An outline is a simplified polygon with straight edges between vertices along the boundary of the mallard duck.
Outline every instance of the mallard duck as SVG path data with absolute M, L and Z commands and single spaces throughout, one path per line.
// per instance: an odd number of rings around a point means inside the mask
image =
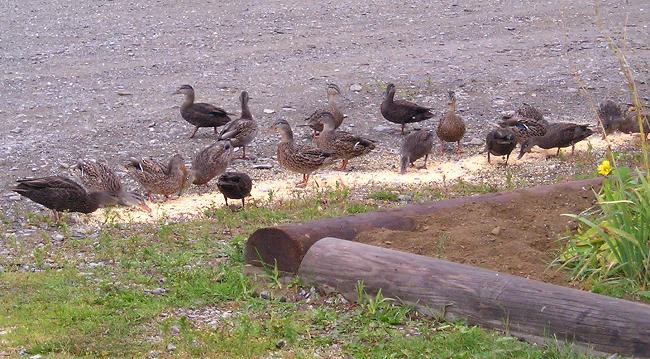
M 599 126 L 602 122 L 602 127 L 607 135 L 608 134 L 619 128 L 621 120 L 623 122 L 623 113 L 621 109 L 617 103 L 611 100 L 607 100 L 599 104 L 598 113 Z
M 426 169 L 426 162 L 433 146 L 433 132 L 429 130 L 419 130 L 411 133 L 404 138 L 400 150 L 400 174 L 405 174 L 408 164 L 413 165 L 415 161 L 424 156 L 424 164 L 420 168 Z
M 226 169 L 232 159 L 232 153 L 233 147 L 229 140 L 224 141 L 219 141 L 202 149 L 194 158 L 192 162 L 192 167 L 190 171 L 190 179 L 193 184 L 198 185 L 208 186 L 208 182 L 217 176 L 225 172 Z
M 182 94 L 186 97 L 179 110 L 183 119 L 196 127 L 189 138 L 193 138 L 200 127 L 213 127 L 215 135 L 217 132 L 217 128 L 226 124 L 231 120 L 229 116 L 230 114 L 223 109 L 206 103 L 195 103 L 195 92 L 192 86 L 188 85 L 183 85 L 173 94 Z
M 242 91 L 240 98 L 241 106 L 242 110 L 240 118 L 239 118 L 228 123 L 222 130 L 219 137 L 219 140 L 230 140 L 232 147 L 242 147 L 243 150 L 242 159 L 246 159 L 246 145 L 250 144 L 256 136 L 258 131 L 258 125 L 251 113 L 248 106 L 249 96 L 246 91 Z
M 638 111 L 634 110 L 629 112 L 625 115 L 625 121 L 619 125 L 618 130 L 623 133 L 641 133 L 637 115 L 641 116 L 643 127 L 644 140 L 647 141 L 650 130 L 650 111 L 644 110 Z
M 541 136 L 530 137 L 522 144 L 518 159 L 522 158 L 525 153 L 529 152 L 536 145 L 544 149 L 558 148 L 556 154 L 558 156 L 561 148 L 571 146 L 572 148 L 572 156 L 574 153 L 575 144 L 585 139 L 593 134 L 593 130 L 589 129 L 589 125 L 583 125 L 571 123 L 553 123 L 548 126 L 545 135 Z
M 375 141 L 348 133 L 349 132 L 335 130 L 336 123 L 333 114 L 326 112 L 322 112 L 317 121 L 323 124 L 323 130 L 318 136 L 314 138 L 314 142 L 319 148 L 332 154 L 333 158 L 342 160 L 341 164 L 338 170 L 345 170 L 348 162 L 351 159 L 368 153 L 375 148 Z
M 120 179 L 112 169 L 106 163 L 86 161 L 80 160 L 73 168 L 85 188 L 90 191 L 103 191 L 115 193 L 120 200 L 119 205 L 126 206 L 138 205 L 142 209 L 146 211 L 150 211 L 150 209 L 146 204 L 139 194 L 133 192 L 125 193 Z M 137 203 L 132 201 L 133 198 L 140 200 Z
M 180 154 L 173 155 L 166 166 L 152 159 L 139 159 L 131 158 L 129 163 L 124 166 L 128 174 L 144 187 L 147 192 L 147 196 L 153 200 L 153 193 L 163 195 L 167 198 L 174 193 L 181 195 L 187 181 L 188 171 Z
M 506 156 L 505 166 L 506 166 L 511 153 L 517 144 L 515 133 L 509 128 L 498 128 L 489 132 L 486 137 L 486 142 L 485 151 L 487 151 L 487 155 L 488 163 L 491 163 L 490 155 L 492 154 L 498 156 Z
M 80 185 L 71 179 L 61 176 L 50 176 L 38 178 L 17 180 L 18 184 L 11 190 L 53 211 L 56 221 L 60 220 L 59 211 L 77 212 L 87 214 L 93 212 L 102 207 L 106 207 L 119 204 L 121 202 L 131 205 L 144 204 L 144 202 L 128 193 L 122 192 L 120 196 L 117 193 L 104 191 L 95 191 L 89 192 Z
M 386 89 L 385 96 L 380 108 L 382 116 L 389 121 L 397 124 L 401 124 L 401 133 L 404 134 L 404 130 L 405 124 L 423 121 L 434 116 L 430 109 L 405 100 L 394 100 L 396 88 L 394 84 L 389 83 Z
M 289 124 L 286 120 L 278 120 L 271 126 L 271 130 L 275 131 L 281 135 L 281 141 L 277 148 L 277 157 L 278 161 L 282 166 L 291 171 L 303 174 L 303 180 L 295 185 L 298 187 L 305 187 L 312 172 L 332 163 L 334 159 L 331 153 L 312 146 L 298 144 L 294 143 L 293 133 Z
M 512 117 L 514 118 L 505 119 L 497 124 L 503 128 L 508 128 L 514 132 L 516 140 L 518 144 L 522 144 L 526 140 L 531 137 L 544 136 L 547 130 L 547 124 L 539 122 L 533 119 L 521 117 Z
M 461 153 L 461 141 L 464 136 L 466 129 L 464 121 L 456 112 L 457 104 L 455 93 L 450 90 L 448 94 L 449 98 L 448 109 L 444 116 L 441 119 L 437 128 L 436 133 L 441 142 L 441 153 L 444 153 L 444 142 L 457 142 L 457 153 Z
M 331 83 L 327 85 L 327 100 L 328 104 L 326 108 L 317 110 L 305 119 L 306 125 L 312 128 L 314 137 L 323 130 L 323 124 L 318 121 L 318 120 L 322 113 L 329 113 L 333 115 L 335 122 L 335 129 L 340 127 L 344 119 L 344 115 L 338 107 L 338 99 L 340 95 L 340 90 L 338 86 Z
M 618 130 L 623 133 L 640 133 L 639 123 L 637 117 L 637 112 L 633 109 L 624 114 L 618 104 L 611 100 L 607 100 L 599 105 L 599 117 L 606 135 Z M 650 130 L 650 112 L 641 110 L 641 114 L 643 122 L 643 129 L 645 140 L 647 140 L 648 133 Z
M 542 113 L 538 109 L 531 105 L 524 102 L 521 107 L 517 111 L 517 113 L 520 117 L 532 119 L 540 123 L 544 124 L 548 124 L 544 118 Z
M 252 180 L 246 173 L 236 172 L 226 172 L 218 178 L 217 186 L 219 190 L 223 195 L 225 200 L 226 206 L 228 206 L 228 199 L 242 199 L 242 208 L 245 208 L 245 197 L 250 196 L 252 185 Z
M 108 191 L 118 193 L 123 191 L 121 180 L 109 166 L 101 162 L 95 162 L 80 160 L 73 168 L 83 185 L 90 191 Z

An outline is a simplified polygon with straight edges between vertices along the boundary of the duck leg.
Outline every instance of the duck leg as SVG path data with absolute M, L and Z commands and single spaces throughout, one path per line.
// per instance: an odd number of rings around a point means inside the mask
M 560 147 L 558 147 L 556 154 L 556 156 L 559 156 L 560 152 Z
M 491 162 L 490 153 L 488 150 L 487 156 L 488 164 L 492 163 Z
M 419 169 L 427 169 L 427 165 L 426 165 L 428 157 L 428 154 L 426 154 L 424 160 L 424 164 L 421 166 L 416 168 Z
M 506 156 L 505 166 L 507 166 L 507 165 L 509 158 L 510 154 L 508 153 Z
M 246 154 L 246 150 L 245 152 L 246 146 L 244 146 L 246 145 L 242 146 L 242 155 L 241 159 L 245 160 L 246 158 L 247 160 Z
M 242 198 L 242 209 L 246 208 L 245 207 L 245 198 Z
M 310 174 L 303 174 L 303 181 L 297 183 L 296 186 L 297 187 L 303 188 L 307 186 L 307 184 Z
M 214 133 L 217 134 L 218 134 L 218 131 L 217 126 L 214 126 Z
M 224 199 L 225 201 L 226 207 L 229 207 L 228 202 L 228 197 L 227 199 L 226 195 L 224 195 Z
M 401 135 L 404 135 L 404 131 L 405 125 L 403 122 L 401 125 Z
M 56 210 L 52 210 L 53 216 L 55 221 L 58 223 L 60 222 L 60 216 L 58 211 Z
M 199 128 L 197 125 L 194 130 L 190 136 L 189 138 L 192 139 L 190 138 L 194 138 L 194 137 L 197 132 Z M 216 128 L 215 126 L 215 130 L 216 132 Z
M 337 170 L 343 171 L 346 170 L 347 165 L 348 161 L 347 159 L 343 159 L 340 166 L 336 168 L 338 169 Z
M 445 147 L 444 142 L 441 142 L 440 149 L 441 155 L 444 155 L 445 151 Z
M 457 151 L 456 149 L 457 154 L 459 154 L 463 153 L 462 149 L 461 148 L 461 143 L 459 140 L 457 143 Z

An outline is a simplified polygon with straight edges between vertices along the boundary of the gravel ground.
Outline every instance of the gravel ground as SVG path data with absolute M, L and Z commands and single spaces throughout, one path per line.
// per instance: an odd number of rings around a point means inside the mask
M 577 68 L 589 94 L 597 101 L 606 97 L 628 102 L 627 89 L 616 60 L 594 24 L 594 9 L 592 1 L 521 2 L 517 1 L 415 1 L 402 5 L 389 1 L 284 2 L 92 1 L 77 3 L 55 0 L 0 3 L 0 60 L 3 84 L 0 99 L 0 163 L 5 175 L 0 178 L 0 187 L 7 189 L 16 178 L 63 173 L 80 158 L 104 159 L 117 166 L 132 156 L 151 156 L 165 160 L 175 153 L 183 153 L 188 163 L 195 152 L 215 140 L 211 130 L 203 129 L 190 141 L 191 126 L 179 117 L 180 97 L 170 95 L 181 83 L 195 86 L 198 101 L 209 102 L 238 113 L 238 93 L 245 88 L 251 95 L 250 109 L 265 128 L 282 116 L 295 125 L 325 101 L 325 84 L 335 82 L 343 89 L 346 118 L 343 128 L 378 140 L 382 146 L 359 164 L 365 171 L 393 166 L 399 141 L 398 126 L 385 122 L 378 111 L 384 84 L 391 81 L 398 85 L 398 95 L 431 107 L 443 114 L 447 90 L 457 91 L 461 114 L 468 123 L 467 141 L 482 140 L 490 123 L 522 102 L 536 104 L 551 120 L 594 121 L 594 114 L 571 71 Z M 619 1 L 605 1 L 602 8 L 607 26 L 616 39 L 622 38 L 624 29 L 629 42 L 628 54 L 642 94 L 649 94 L 650 31 L 647 20 L 650 7 L 646 1 L 632 0 L 626 5 Z M 249 171 L 255 180 L 283 178 L 284 172 L 273 158 L 277 137 L 262 133 L 253 146 L 254 161 L 234 163 L 233 168 Z M 31 204 L 4 190 L 0 202 L 6 213 Z M 251 165 L 273 163 L 272 170 L 251 170 Z M 467 153 L 476 154 L 483 146 L 475 145 Z M 420 125 L 434 127 L 438 119 Z

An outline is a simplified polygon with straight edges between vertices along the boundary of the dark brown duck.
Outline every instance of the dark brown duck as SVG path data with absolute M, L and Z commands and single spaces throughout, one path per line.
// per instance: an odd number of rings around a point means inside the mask
M 382 116 L 388 121 L 401 125 L 401 133 L 404 134 L 404 130 L 405 124 L 419 122 L 433 117 L 434 116 L 430 109 L 405 100 L 396 100 L 394 99 L 396 88 L 394 84 L 390 83 L 387 86 L 385 96 L 380 108 Z
M 226 172 L 218 178 L 217 186 L 219 190 L 223 195 L 225 200 L 226 206 L 228 206 L 228 199 L 241 199 L 243 209 L 245 206 L 245 198 L 251 195 L 250 194 L 252 189 L 252 180 L 246 173 L 238 172 Z
M 173 94 L 182 94 L 186 97 L 179 110 L 183 119 L 196 127 L 189 138 L 194 137 L 199 128 L 204 127 L 213 127 L 215 135 L 217 132 L 217 128 L 226 124 L 231 120 L 228 113 L 223 109 L 206 103 L 195 103 L 195 92 L 192 86 L 188 85 L 183 85 Z
M 572 146 L 572 155 L 574 154 L 575 144 L 587 138 L 593 134 L 593 130 L 589 129 L 589 125 L 584 125 L 569 123 L 553 123 L 548 126 L 545 135 L 532 137 L 528 138 L 522 145 L 518 159 L 522 158 L 527 153 L 536 145 L 544 149 L 558 148 L 556 155 L 559 155 L 561 148 Z

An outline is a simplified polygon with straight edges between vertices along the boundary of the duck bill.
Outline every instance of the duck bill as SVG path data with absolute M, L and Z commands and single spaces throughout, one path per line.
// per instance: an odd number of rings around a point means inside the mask
M 146 203 L 142 202 L 143 203 L 138 204 L 138 208 L 145 212 L 150 213 L 152 212 L 152 210 Z

